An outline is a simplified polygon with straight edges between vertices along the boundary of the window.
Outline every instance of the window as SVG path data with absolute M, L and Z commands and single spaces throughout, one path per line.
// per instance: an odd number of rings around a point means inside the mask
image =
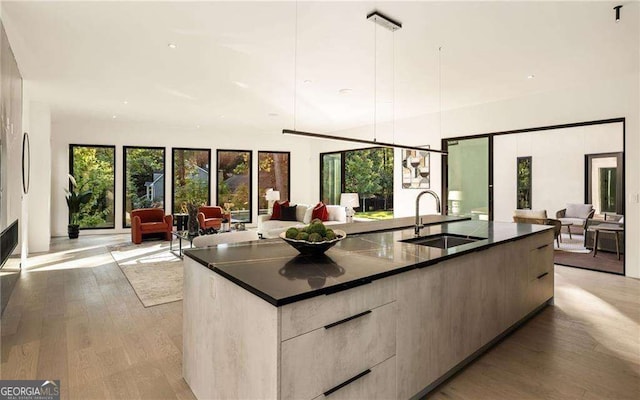
M 338 205 L 340 201 L 340 195 L 343 191 L 342 186 L 343 177 L 342 160 L 342 153 L 329 153 L 321 155 L 321 201 L 326 204 Z
M 362 217 L 383 218 L 392 217 L 392 213 L 378 213 L 382 211 L 391 211 L 393 207 L 393 174 L 394 156 L 393 149 L 385 148 L 370 148 L 363 149 L 321 154 L 321 197 L 323 202 L 327 204 L 340 204 L 340 193 L 358 193 L 362 204 L 357 215 Z
M 517 209 L 531 209 L 531 203 L 532 195 L 531 191 L 532 185 L 532 157 L 517 157 Z
M 251 192 L 252 188 L 251 175 L 252 151 L 228 150 L 217 150 L 217 204 L 222 207 L 227 203 L 230 207 L 233 221 L 242 222 L 251 222 Z
M 172 204 L 173 214 L 186 212 L 186 204 L 189 203 L 200 205 L 206 205 L 210 204 L 210 163 L 211 153 L 209 149 L 200 149 L 172 148 L 172 155 L 173 176 L 172 183 Z
M 266 214 L 268 209 L 268 202 L 265 198 L 265 193 L 268 188 L 272 188 L 276 191 L 280 191 L 280 200 L 290 200 L 290 152 L 268 152 L 258 151 L 258 204 L 259 214 Z
M 124 200 L 123 227 L 131 227 L 130 213 L 133 209 L 146 208 L 165 208 L 165 149 L 156 147 L 131 147 L 125 146 L 123 151 L 124 155 Z
M 81 207 L 78 216 L 78 222 L 80 229 L 115 228 L 115 217 L 114 213 L 115 205 L 115 146 L 89 145 L 78 145 L 70 144 L 70 172 L 74 177 L 80 190 L 92 190 L 92 195 L 89 201 Z

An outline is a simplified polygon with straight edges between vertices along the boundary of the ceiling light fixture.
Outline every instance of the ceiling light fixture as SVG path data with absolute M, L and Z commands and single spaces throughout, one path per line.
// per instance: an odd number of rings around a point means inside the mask
M 303 81 L 304 84 L 308 84 L 312 83 L 312 80 L 308 79 Z
M 374 94 L 374 140 L 367 140 L 317 133 L 300 131 L 296 130 L 297 81 L 297 52 L 298 42 L 297 38 L 298 28 L 298 2 L 295 2 L 295 8 L 294 56 L 293 103 L 293 124 L 294 129 L 283 129 L 282 133 L 286 135 L 293 135 L 319 139 L 323 139 L 356 143 L 367 144 L 382 147 L 405 149 L 426 152 L 438 153 L 446 155 L 444 151 L 409 145 L 405 145 L 394 143 L 378 142 L 375 136 L 375 123 L 376 117 L 375 115 L 376 99 Z M 394 32 L 403 27 L 400 23 L 382 15 L 379 12 L 375 11 L 367 15 L 367 19 Z M 341 94 L 349 94 L 353 89 L 345 88 L 338 91 Z M 374 80 L 374 91 L 375 89 L 375 78 Z M 374 36 L 376 31 L 374 27 Z
M 112 115 L 112 119 L 116 119 L 118 117 L 116 115 Z
M 122 102 L 124 103 L 123 104 L 127 105 L 128 103 L 128 101 L 126 100 Z
M 243 82 L 239 81 L 234 81 L 234 84 L 241 88 L 245 89 L 249 87 L 249 85 Z
M 624 6 L 622 5 L 618 5 L 612 8 L 615 10 L 615 20 L 617 24 L 620 20 L 620 16 L 621 8 Z
M 394 32 L 402 28 L 402 24 L 384 15 L 377 11 L 374 11 L 367 15 L 367 19 L 381 26 Z
M 174 43 L 169 43 L 168 46 L 170 49 L 176 49 L 177 47 L 178 46 Z
M 527 79 L 534 79 L 535 77 L 535 75 L 533 74 L 531 74 L 527 76 Z

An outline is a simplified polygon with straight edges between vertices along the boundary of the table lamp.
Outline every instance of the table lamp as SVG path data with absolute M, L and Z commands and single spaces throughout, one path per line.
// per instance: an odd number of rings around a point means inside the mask
M 341 193 L 340 200 L 340 205 L 345 207 L 346 215 L 346 222 L 350 223 L 353 222 L 353 217 L 355 213 L 354 208 L 358 208 L 360 204 L 359 203 L 359 198 L 358 193 Z
M 451 214 L 454 215 L 459 215 L 460 213 L 460 208 L 461 202 L 463 199 L 462 191 L 453 190 L 449 192 L 448 199 L 451 203 Z
M 275 190 L 272 188 L 267 189 L 267 190 L 265 194 L 265 198 L 268 202 L 268 213 L 272 212 L 274 202 L 280 200 L 280 192 Z

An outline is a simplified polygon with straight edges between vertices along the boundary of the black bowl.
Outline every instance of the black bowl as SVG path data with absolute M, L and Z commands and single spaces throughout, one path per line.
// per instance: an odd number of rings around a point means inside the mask
M 334 232 L 336 234 L 336 238 L 332 240 L 328 241 L 316 242 L 311 242 L 302 240 L 290 239 L 285 236 L 286 232 L 282 232 L 279 237 L 297 250 L 302 254 L 322 254 L 346 237 L 346 233 L 344 231 L 335 229 Z

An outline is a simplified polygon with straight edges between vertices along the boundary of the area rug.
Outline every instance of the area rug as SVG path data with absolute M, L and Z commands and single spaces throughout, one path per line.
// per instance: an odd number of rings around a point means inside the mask
M 558 246 L 557 242 L 554 242 L 554 249 L 559 251 L 586 254 L 591 252 L 584 246 L 584 236 L 582 235 L 572 234 L 571 239 L 568 234 L 562 232 L 561 236 L 561 240 L 559 246 Z
M 617 260 L 617 254 L 599 251 L 594 258 L 592 251 L 584 247 L 584 236 L 573 234 L 571 240 L 567 233 L 562 233 L 562 240 L 559 247 L 554 243 L 554 264 L 573 267 L 588 269 L 597 271 L 615 273 L 620 274 L 624 274 L 624 258 Z
M 130 242 L 107 247 L 112 256 L 128 280 L 144 307 L 149 307 L 176 301 L 182 300 L 183 276 L 183 262 L 169 252 L 169 241 L 152 241 L 136 245 Z

